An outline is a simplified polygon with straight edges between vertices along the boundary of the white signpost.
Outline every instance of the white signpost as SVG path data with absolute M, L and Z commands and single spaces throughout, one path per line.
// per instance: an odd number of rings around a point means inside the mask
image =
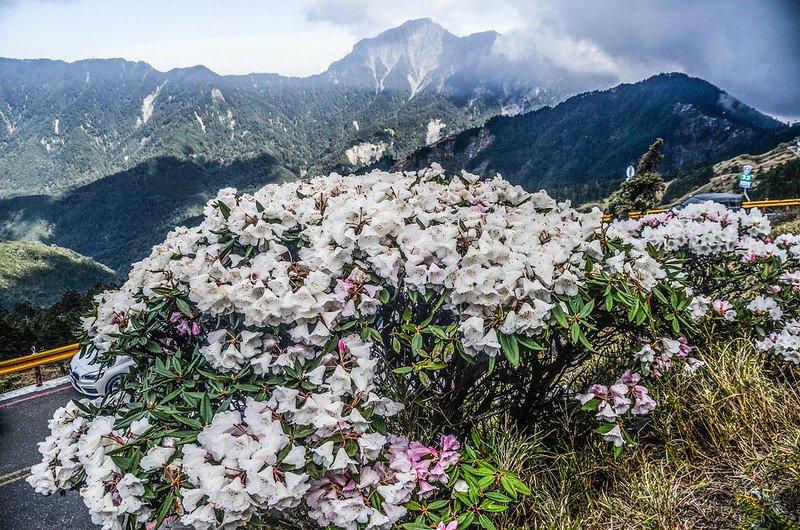
M 739 178 L 739 182 L 738 187 L 743 189 L 744 195 L 748 202 L 750 200 L 747 190 L 752 188 L 753 182 L 753 176 L 752 174 L 753 166 L 748 164 L 743 166 L 742 173 Z

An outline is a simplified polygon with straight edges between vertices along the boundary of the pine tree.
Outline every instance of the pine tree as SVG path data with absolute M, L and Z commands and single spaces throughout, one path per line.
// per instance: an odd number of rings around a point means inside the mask
M 634 176 L 622 183 L 621 187 L 610 196 L 607 212 L 615 217 L 624 217 L 633 211 L 643 211 L 654 208 L 659 202 L 660 196 L 666 188 L 662 175 L 656 171 L 657 165 L 663 160 L 664 156 L 660 151 L 663 144 L 663 139 L 658 138 L 641 158 Z

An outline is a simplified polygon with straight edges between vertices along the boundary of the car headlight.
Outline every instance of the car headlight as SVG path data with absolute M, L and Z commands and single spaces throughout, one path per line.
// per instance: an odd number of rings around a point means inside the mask
M 96 372 L 94 373 L 90 373 L 82 374 L 78 377 L 79 381 L 84 382 L 92 382 L 96 381 L 99 377 L 100 376 L 100 372 Z

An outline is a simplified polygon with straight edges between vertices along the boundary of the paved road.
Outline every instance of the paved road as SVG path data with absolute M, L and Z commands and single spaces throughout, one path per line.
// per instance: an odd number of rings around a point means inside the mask
M 55 495 L 47 497 L 35 493 L 32 487 L 24 480 L 29 474 L 30 466 L 40 461 L 37 444 L 49 434 L 47 422 L 57 408 L 64 405 L 71 399 L 80 397 L 68 384 L 0 403 L 0 530 L 95 530 L 99 527 L 92 524 L 87 509 L 76 492 L 70 492 L 65 496 Z

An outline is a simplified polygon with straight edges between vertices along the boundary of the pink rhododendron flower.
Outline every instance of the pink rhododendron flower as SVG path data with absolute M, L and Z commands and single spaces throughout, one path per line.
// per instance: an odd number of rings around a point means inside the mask
M 181 320 L 176 329 L 177 329 L 178 333 L 182 335 L 183 335 L 189 332 L 189 325 L 187 321 L 185 320 Z
M 657 404 L 649 395 L 648 389 L 645 387 L 640 385 L 636 385 L 632 387 L 632 392 L 635 398 L 635 403 L 631 411 L 632 414 L 637 415 L 641 415 L 648 414 L 654 410 Z
M 723 318 L 728 321 L 735 321 L 737 316 L 736 312 L 731 303 L 725 300 L 718 299 L 713 301 L 712 306 L 714 313 L 718 316 Z
M 587 393 L 579 394 L 575 397 L 580 401 L 582 405 L 587 403 L 595 398 L 605 399 L 608 394 L 608 389 L 605 385 L 595 384 L 588 389 Z

